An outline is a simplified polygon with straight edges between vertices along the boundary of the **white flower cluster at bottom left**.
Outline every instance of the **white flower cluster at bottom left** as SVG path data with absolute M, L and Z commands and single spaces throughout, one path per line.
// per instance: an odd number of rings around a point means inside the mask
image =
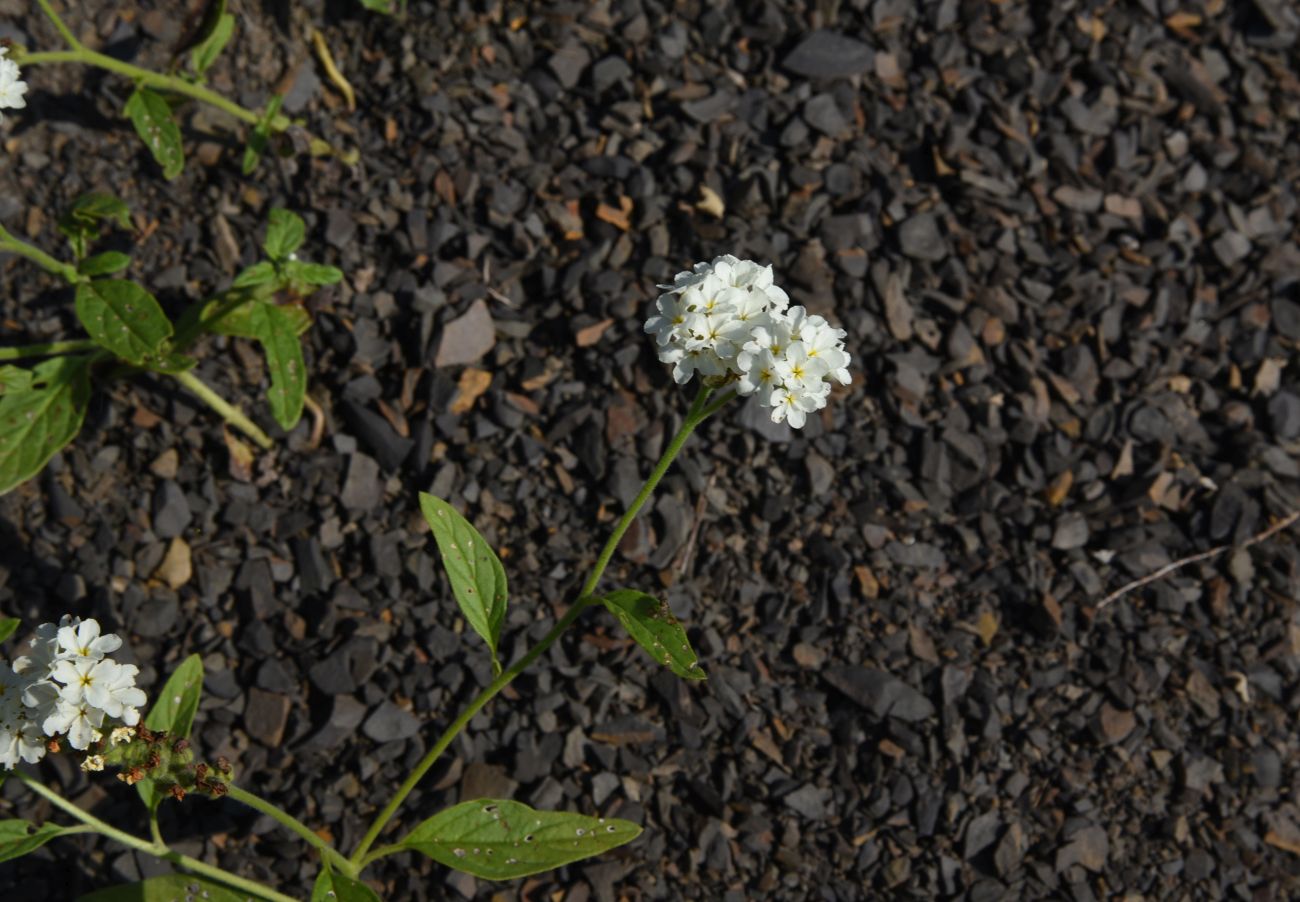
M 146 694 L 134 685 L 138 667 L 118 663 L 108 656 L 123 645 L 117 634 L 102 634 L 96 619 L 83 620 L 65 615 L 58 625 L 51 623 L 40 624 L 31 643 L 31 654 L 16 659 L 10 669 L 0 660 L 0 767 L 14 768 L 20 760 L 31 763 L 40 760 L 46 752 L 47 739 L 64 736 L 74 749 L 84 750 L 102 737 L 101 728 L 108 717 L 132 727 L 140 721 L 139 708 L 146 703 Z

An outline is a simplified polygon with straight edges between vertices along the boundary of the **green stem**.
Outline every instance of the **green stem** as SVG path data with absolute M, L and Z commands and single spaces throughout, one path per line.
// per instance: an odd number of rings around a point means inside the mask
M 276 805 L 246 790 L 231 784 L 228 788 L 228 797 L 244 804 L 272 818 L 288 829 L 297 834 L 320 852 L 323 858 L 334 867 L 350 877 L 356 877 L 356 869 L 350 861 L 306 825 Z
M 78 48 L 82 46 L 80 42 L 52 7 L 48 0 L 38 0 L 38 3 L 43 11 L 53 24 L 68 45 L 73 48 Z
M 382 856 L 400 850 L 400 846 L 385 846 L 372 855 L 367 856 L 368 851 L 406 798 L 455 738 L 483 707 L 554 643 L 585 609 L 596 602 L 591 595 L 630 525 L 694 430 L 706 417 L 706 403 L 712 389 L 701 387 L 680 429 L 670 442 L 637 496 L 621 518 L 601 552 L 593 569 L 578 595 L 578 599 L 548 633 L 516 663 L 493 680 L 450 725 L 416 766 L 372 823 L 351 857 L 352 863 L 359 867 Z
M 78 807 L 48 787 L 33 778 L 15 770 L 10 773 L 35 793 L 45 798 L 58 808 L 80 821 L 94 831 L 127 846 L 168 861 L 194 873 L 206 876 L 270 902 L 295 902 L 292 897 L 280 893 L 256 881 L 238 876 L 220 868 L 171 850 L 159 840 L 150 841 L 115 828 Z
M 97 350 L 99 346 L 92 340 L 70 340 L 66 341 L 11 347 L 0 347 L 0 361 L 15 360 L 27 358 L 77 354 Z
M 240 410 L 228 403 L 190 371 L 181 371 L 170 375 L 220 415 L 226 421 L 243 432 L 261 447 L 269 451 L 273 446 L 272 440 Z
M 15 237 L 1 226 L 0 228 L 0 252 L 10 252 L 29 259 L 50 273 L 61 277 L 72 285 L 85 280 L 85 278 L 74 266 L 60 261 L 34 246 Z

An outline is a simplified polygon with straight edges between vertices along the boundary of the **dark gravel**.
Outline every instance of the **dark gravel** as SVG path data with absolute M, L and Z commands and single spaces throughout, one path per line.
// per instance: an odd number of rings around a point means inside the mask
M 317 132 L 364 152 L 360 167 L 290 155 L 241 180 L 238 135 L 219 113 L 186 112 L 187 172 L 166 185 L 117 112 L 128 85 L 64 67 L 30 72 L 29 110 L 5 120 L 0 222 L 54 250 L 56 213 L 84 189 L 112 189 L 130 202 L 140 225 L 133 269 L 173 311 L 223 284 L 252 256 L 265 211 L 278 204 L 304 212 L 310 255 L 342 267 L 348 280 L 313 300 L 310 391 L 325 413 L 324 441 L 312 444 L 310 417 L 249 470 L 233 460 L 216 419 L 159 379 L 114 383 L 97 397 L 83 435 L 39 478 L 0 500 L 0 610 L 35 622 L 72 609 L 127 634 L 147 687 L 196 650 L 208 671 L 196 742 L 235 761 L 243 782 L 351 848 L 388 792 L 492 671 L 457 615 L 415 498 L 421 489 L 452 499 L 504 554 L 514 596 L 501 643 L 508 660 L 549 629 L 687 404 L 640 329 L 656 280 L 724 251 L 771 262 L 793 298 L 847 328 L 856 382 L 798 434 L 739 404 L 703 429 L 624 544 L 607 584 L 655 588 L 687 625 L 709 682 L 686 685 L 630 648 L 609 618 L 592 614 L 471 725 L 405 808 L 407 826 L 461 799 L 490 794 L 636 820 L 647 832 L 618 853 L 515 884 L 493 887 L 409 855 L 368 872 L 387 899 L 1101 899 L 1287 899 L 1300 893 L 1299 558 L 1291 531 L 1190 567 L 1098 611 L 1106 593 L 1175 559 L 1253 536 L 1296 507 L 1300 426 L 1299 14 L 1287 2 L 696 4 L 434 4 L 414 0 L 405 24 L 366 14 L 355 3 L 243 4 L 236 49 L 213 70 L 214 86 L 252 106 L 279 88 Z M 239 805 L 166 805 L 163 830 L 183 850 L 305 896 L 316 864 L 290 835 Z M 164 866 L 80 836 L 0 867 L 0 893 L 57 900 Z M 0 263 L 0 339 L 42 341 L 73 334 L 69 294 L 21 260 Z M 78 33 L 152 66 L 168 63 L 174 4 L 92 2 L 72 14 Z M 111 823 L 143 829 L 132 791 L 53 760 L 40 770 Z M 228 397 L 252 400 L 266 376 L 243 342 L 211 342 L 200 373 Z M 318 25 L 360 95 L 348 114 L 300 36 Z M 50 49 L 56 38 L 21 1 L 0 0 L 0 35 Z M 11 780 L 0 792 L 2 816 L 50 816 Z M 190 550 L 192 577 L 162 566 L 177 539 Z

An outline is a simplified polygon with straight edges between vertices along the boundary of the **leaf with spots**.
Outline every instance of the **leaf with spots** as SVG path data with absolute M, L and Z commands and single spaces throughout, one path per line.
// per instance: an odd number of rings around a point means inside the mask
M 76 902 L 189 902 L 249 902 L 251 897 L 248 893 L 234 890 L 214 881 L 193 875 L 176 873 L 152 877 L 140 882 L 117 885 L 79 896 Z
M 243 304 L 226 310 L 218 317 L 204 320 L 204 325 L 209 331 L 228 336 L 254 339 L 258 337 L 252 326 L 252 312 L 256 305 L 265 302 L 254 299 Z M 301 335 L 309 329 L 312 323 L 311 314 L 300 304 L 278 304 L 280 311 L 290 319 L 295 335 Z M 221 298 L 210 302 L 211 309 L 219 309 L 223 304 Z
M 36 827 L 26 820 L 16 819 L 0 820 L 0 862 L 7 861 L 27 854 L 39 848 L 53 839 L 70 832 L 77 832 L 75 828 L 68 828 L 49 823 Z
M 497 646 L 506 610 L 508 589 L 505 571 L 498 557 L 488 543 L 468 521 L 448 503 L 429 494 L 421 493 L 420 498 L 422 512 L 432 529 L 454 594 L 461 610 L 469 624 L 488 644 L 495 670 L 499 673 L 500 666 L 497 656 Z
M 151 730 L 168 733 L 176 739 L 189 738 L 202 694 L 204 671 L 202 659 L 199 654 L 190 654 L 173 672 L 161 690 L 144 721 L 144 725 Z M 149 778 L 135 784 L 142 799 L 152 812 L 156 809 L 163 796 Z
M 443 811 L 415 827 L 398 845 L 422 853 L 447 866 L 487 880 L 510 880 L 538 873 L 601 854 L 635 839 L 642 831 L 638 825 L 625 820 L 593 817 L 563 812 L 537 811 L 522 803 L 506 800 L 481 799 L 462 803 Z
M 617 618 L 633 639 L 659 663 L 669 667 L 679 677 L 691 680 L 701 680 L 706 678 L 683 628 L 672 613 L 667 604 L 645 593 L 628 589 L 621 589 L 609 593 L 599 599 Z
M 379 896 L 367 885 L 358 880 L 333 871 L 328 862 L 325 862 L 313 886 L 310 902 L 380 902 Z
M 124 112 L 131 120 L 138 134 L 154 158 L 162 168 L 164 176 L 168 181 L 178 176 L 184 168 L 184 154 L 181 134 L 170 107 L 164 97 L 140 85 L 131 95 L 124 108 Z
M 248 324 L 250 330 L 263 347 L 271 379 L 271 385 L 267 395 L 274 418 L 285 431 L 292 429 L 301 417 L 305 401 L 307 380 L 302 348 L 298 336 L 297 320 L 283 309 L 271 303 L 255 302 L 251 307 Z
M 4 494 L 40 471 L 52 456 L 75 436 L 83 424 L 90 393 L 87 356 L 65 356 L 44 361 L 31 370 L 29 379 L 14 381 L 0 396 L 0 494 Z
M 78 284 L 75 297 L 75 310 L 83 326 L 95 342 L 124 360 L 138 366 L 148 366 L 151 360 L 161 352 L 163 343 L 173 334 L 172 326 L 156 299 L 138 284 L 125 280 L 102 279 Z

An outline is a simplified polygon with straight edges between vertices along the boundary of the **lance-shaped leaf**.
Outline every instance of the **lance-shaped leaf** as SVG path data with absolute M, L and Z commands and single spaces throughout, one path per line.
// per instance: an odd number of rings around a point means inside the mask
M 325 862 L 314 884 L 310 902 L 380 902 L 380 897 L 367 885 L 357 880 L 332 871 L 328 862 Z
M 7 492 L 37 473 L 53 455 L 76 435 L 83 423 L 90 391 L 86 356 L 69 356 L 50 359 L 36 366 L 26 381 L 16 380 L 0 394 L 0 494 Z
M 506 880 L 527 876 L 600 854 L 631 841 L 642 832 L 641 827 L 626 820 L 592 817 L 564 812 L 537 811 L 522 803 L 508 800 L 481 799 L 462 803 L 443 811 L 415 827 L 398 845 L 418 851 L 449 867 L 489 880 Z
M 304 360 L 295 319 L 274 304 L 259 302 L 252 305 L 249 317 L 249 327 L 262 346 L 267 360 L 271 381 L 268 398 L 274 418 L 286 431 L 292 429 L 300 419 L 305 401 L 307 379 Z
M 124 280 L 103 279 L 78 284 L 75 297 L 75 310 L 83 326 L 95 342 L 132 364 L 145 365 L 161 351 L 163 342 L 173 334 L 172 325 L 154 297 L 136 283 Z
M 245 289 L 275 282 L 279 277 L 274 262 L 264 260 L 243 269 L 232 282 L 231 289 Z
M 270 138 L 272 124 L 278 114 L 284 99 L 282 95 L 274 95 L 269 101 L 259 121 L 250 133 L 247 145 L 242 160 L 242 175 L 249 175 L 256 169 L 259 164 Z
M 124 112 L 131 120 L 137 132 L 154 158 L 162 168 L 164 177 L 169 180 L 178 176 L 184 167 L 184 153 L 180 131 L 167 101 L 160 95 L 140 85 L 131 95 L 124 108 Z
M 233 35 L 235 24 L 235 17 L 225 11 L 225 0 L 219 0 L 209 5 L 199 32 L 198 41 L 191 53 L 191 67 L 195 74 L 202 78 L 217 59 Z
M 10 637 L 18 629 L 21 624 L 21 620 L 17 618 L 0 618 L 0 643 L 2 643 Z
M 113 886 L 78 897 L 77 902 L 179 902 L 191 900 L 198 902 L 249 902 L 252 897 L 246 892 L 233 890 L 213 880 L 185 874 L 169 874 L 150 878 L 140 882 Z
M 499 670 L 497 647 L 506 609 L 508 588 L 506 575 L 499 558 L 487 542 L 469 522 L 446 501 L 422 492 L 420 498 L 422 512 L 430 526 L 439 549 L 454 595 L 463 614 L 470 625 L 488 644 L 495 667 Z
M 659 663 L 669 667 L 679 677 L 692 680 L 700 680 L 706 678 L 689 643 L 684 629 L 672 613 L 667 604 L 645 593 L 628 589 L 621 589 L 609 593 L 599 599 L 617 618 L 632 638 Z
M 267 230 L 263 244 L 266 253 L 273 261 L 284 261 L 301 246 L 305 238 L 305 222 L 296 213 L 280 208 L 270 210 Z
M 258 337 L 252 326 L 252 312 L 257 305 L 267 303 L 263 301 L 255 299 L 227 311 L 218 318 L 205 321 L 206 328 L 210 331 L 228 336 L 254 339 Z M 278 309 L 291 322 L 295 334 L 300 336 L 308 330 L 312 323 L 311 316 L 303 306 L 295 304 L 278 305 Z M 211 302 L 214 307 L 223 302 L 219 299 Z
M 98 276 L 109 275 L 124 270 L 130 266 L 131 259 L 128 255 L 115 251 L 107 251 L 84 259 L 77 265 L 77 271 L 83 275 L 92 276 Z
M 198 654 L 192 654 L 182 661 L 166 682 L 144 720 L 145 726 L 154 731 L 165 732 L 176 738 L 189 738 L 202 694 L 204 671 L 202 660 Z M 140 796 L 151 811 L 155 810 L 162 798 L 153 781 L 147 778 L 135 784 Z
M 0 820 L 0 862 L 7 861 L 29 853 L 39 848 L 51 840 L 71 831 L 67 828 L 51 824 L 46 824 L 35 828 L 29 821 L 18 819 Z

